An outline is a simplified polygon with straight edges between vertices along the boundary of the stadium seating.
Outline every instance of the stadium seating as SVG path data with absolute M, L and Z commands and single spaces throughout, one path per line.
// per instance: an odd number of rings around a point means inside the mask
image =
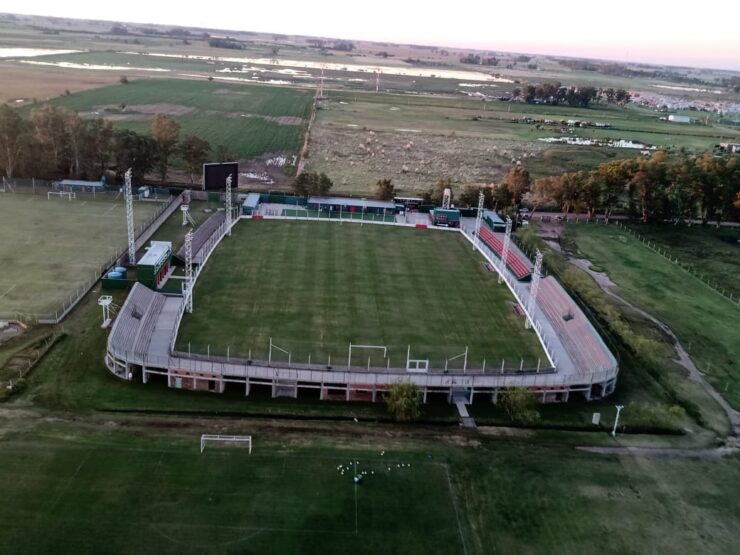
M 507 256 L 506 265 L 515 275 L 520 281 L 532 275 L 533 270 L 533 266 L 528 260 L 524 259 L 514 250 L 510 249 Z M 503 251 L 503 240 L 499 237 L 487 227 L 481 225 L 480 232 L 480 239 L 501 258 Z
M 611 368 L 615 363 L 599 338 L 584 315 L 553 277 L 549 276 L 540 280 L 537 302 L 563 343 L 577 367 L 583 372 Z

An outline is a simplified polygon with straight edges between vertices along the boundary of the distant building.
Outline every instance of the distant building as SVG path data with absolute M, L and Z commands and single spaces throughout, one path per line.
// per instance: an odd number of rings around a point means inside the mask
M 688 116 L 672 114 L 668 116 L 668 121 L 670 122 L 686 124 L 691 123 L 691 118 Z

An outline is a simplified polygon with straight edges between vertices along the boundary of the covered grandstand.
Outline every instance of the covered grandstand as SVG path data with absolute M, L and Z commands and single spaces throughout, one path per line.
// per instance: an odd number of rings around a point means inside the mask
M 514 274 L 518 280 L 525 280 L 530 278 L 534 269 L 534 265 L 515 248 L 510 248 L 507 254 L 506 265 Z M 481 226 L 480 231 L 480 238 L 496 255 L 500 260 L 503 254 L 504 239 L 485 226 Z

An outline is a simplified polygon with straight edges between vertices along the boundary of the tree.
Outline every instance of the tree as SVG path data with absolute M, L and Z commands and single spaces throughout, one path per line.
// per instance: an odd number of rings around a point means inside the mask
M 236 156 L 232 152 L 227 145 L 220 144 L 216 146 L 215 151 L 216 160 L 220 163 L 227 162 L 235 160 Z
M 293 189 L 296 194 L 303 196 L 316 195 L 321 196 L 325 195 L 329 192 L 333 185 L 332 181 L 324 173 L 308 172 L 303 172 L 294 179 L 293 184 Z
M 195 175 L 201 172 L 204 163 L 207 161 L 210 150 L 210 144 L 206 141 L 194 135 L 188 135 L 181 142 L 179 150 L 181 156 L 186 163 L 187 169 L 190 176 L 190 183 L 194 185 Z
M 530 425 L 539 421 L 540 415 L 536 408 L 536 400 L 534 395 L 530 390 L 520 387 L 504 388 L 500 393 L 498 399 L 510 420 L 513 422 L 525 425 Z
M 452 194 L 452 185 L 450 177 L 445 177 L 439 179 L 436 185 L 429 189 L 424 195 L 425 201 L 429 200 L 429 203 L 438 206 L 442 205 L 445 188 L 449 188 Z
M 388 388 L 386 398 L 387 408 L 389 412 L 397 422 L 408 422 L 417 419 L 421 413 L 421 407 L 422 395 L 415 385 L 409 382 L 396 381 L 390 384 Z
M 396 195 L 396 189 L 391 179 L 379 179 L 376 184 L 376 197 L 380 200 L 392 200 Z
M 152 171 L 157 163 L 157 151 L 158 147 L 156 141 L 148 135 L 143 135 L 127 129 L 122 129 L 114 131 L 113 142 L 113 154 L 115 161 L 117 177 L 122 180 L 125 172 L 131 167 L 134 178 L 141 180 L 148 172 Z
M 0 105 L 0 162 L 8 179 L 12 179 L 21 155 L 26 131 L 26 124 L 17 111 L 6 104 Z
M 34 109 L 31 113 L 31 123 L 34 130 L 34 137 L 39 146 L 38 161 L 42 169 L 40 172 L 57 177 L 62 169 L 63 153 L 67 138 L 67 110 L 49 105 L 45 105 Z
M 520 165 L 516 165 L 511 168 L 503 178 L 503 182 L 507 187 L 512 197 L 512 204 L 518 208 L 521 203 L 522 197 L 530 190 L 531 180 L 529 172 Z
M 84 137 L 85 143 L 83 147 L 84 155 L 84 159 L 85 173 L 95 178 L 100 177 L 107 170 L 113 156 L 114 142 L 114 133 L 112 122 L 99 118 L 87 122 L 87 132 Z
M 180 127 L 179 123 L 172 118 L 162 114 L 157 114 L 152 123 L 152 135 L 157 145 L 158 163 L 158 167 L 160 178 L 160 183 L 163 184 L 166 180 L 170 157 L 176 150 Z

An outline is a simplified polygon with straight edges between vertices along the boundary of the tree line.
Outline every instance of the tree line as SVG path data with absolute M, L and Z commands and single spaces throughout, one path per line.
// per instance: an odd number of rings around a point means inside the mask
M 201 172 L 202 164 L 210 159 L 212 147 L 208 142 L 194 135 L 180 136 L 180 124 L 171 117 L 159 114 L 153 117 L 150 134 L 142 134 L 126 129 L 115 129 L 111 122 L 101 118 L 83 119 L 76 113 L 60 107 L 45 105 L 33 109 L 26 120 L 14 109 L 6 104 L 0 106 L 0 171 L 9 179 L 16 177 L 32 177 L 54 179 L 70 178 L 98 180 L 104 175 L 112 175 L 120 181 L 129 166 L 137 180 L 143 180 L 147 174 L 156 173 L 160 182 L 165 184 L 170 163 L 177 157 L 183 160 L 192 184 Z M 220 162 L 233 158 L 225 146 L 217 146 L 214 154 Z
M 682 155 L 670 156 L 661 150 L 648 157 L 609 161 L 590 171 L 567 172 L 560 175 L 548 176 L 533 180 L 527 170 L 521 165 L 513 166 L 499 184 L 492 187 L 466 187 L 460 196 L 460 202 L 473 206 L 477 206 L 479 190 L 484 191 L 485 207 L 516 215 L 525 197 L 534 210 L 553 203 L 566 215 L 572 212 L 585 212 L 590 220 L 600 213 L 608 220 L 615 210 L 623 210 L 632 219 L 646 223 L 670 220 L 676 222 L 698 218 L 705 224 L 710 220 L 722 221 L 737 217 L 740 210 L 740 164 L 737 157 L 720 157 L 709 154 L 688 156 Z

